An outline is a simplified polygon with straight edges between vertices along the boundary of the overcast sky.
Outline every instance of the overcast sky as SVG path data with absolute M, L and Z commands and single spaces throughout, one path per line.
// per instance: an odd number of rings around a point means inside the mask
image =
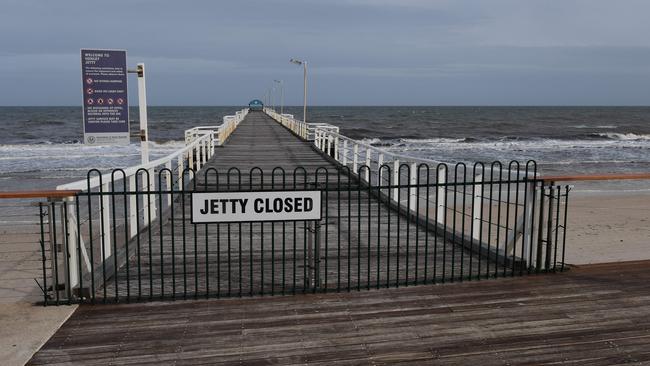
M 649 105 L 650 97 L 650 0 L 350 0 L 168 1 L 156 0 L 67 1 L 2 0 L 0 15 L 0 105 L 79 105 L 81 101 L 79 48 L 127 49 L 129 65 L 145 61 L 148 73 L 148 97 L 150 105 L 240 105 L 262 95 L 275 78 L 285 80 L 286 104 L 302 104 L 302 71 L 287 61 L 292 57 L 307 59 L 310 67 L 310 104 L 319 105 Z M 130 77 L 131 103 L 137 102 L 135 77 Z

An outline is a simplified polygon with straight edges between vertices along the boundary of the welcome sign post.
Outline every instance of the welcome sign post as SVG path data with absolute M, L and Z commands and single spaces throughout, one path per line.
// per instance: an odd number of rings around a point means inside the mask
M 127 75 L 126 50 L 110 50 L 82 49 L 81 54 L 83 101 L 84 143 L 92 145 L 121 144 L 128 145 L 130 138 L 128 100 L 127 89 Z

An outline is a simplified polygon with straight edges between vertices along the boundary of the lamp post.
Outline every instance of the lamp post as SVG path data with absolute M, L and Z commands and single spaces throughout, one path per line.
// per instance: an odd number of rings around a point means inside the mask
M 280 114 L 283 115 L 284 96 L 283 85 L 283 81 L 281 80 L 277 80 L 277 79 L 273 81 L 278 84 L 279 84 L 281 94 L 280 101 L 280 107 L 281 111 Z
M 291 63 L 304 66 L 303 67 L 304 91 L 303 94 L 304 103 L 303 104 L 303 123 L 306 123 L 306 119 L 307 99 L 307 62 L 303 60 L 293 59 L 293 58 L 289 60 Z

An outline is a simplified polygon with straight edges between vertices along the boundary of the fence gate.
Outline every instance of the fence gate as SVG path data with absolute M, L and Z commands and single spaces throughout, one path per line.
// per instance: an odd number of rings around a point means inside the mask
M 499 163 L 469 167 L 463 165 L 385 164 L 374 170 L 363 164 L 355 170 L 344 167 L 298 168 L 288 171 L 278 167 L 268 172 L 256 167 L 249 171 L 204 169 L 197 174 L 188 167 L 180 172 L 163 169 L 154 173 L 144 169 L 128 180 L 120 169 L 113 172 L 111 181 L 43 208 L 42 241 L 44 267 L 45 303 L 76 302 L 104 302 L 298 294 L 316 292 L 343 291 L 496 278 L 564 269 L 564 246 L 568 187 L 548 187 L 536 178 L 534 161 L 522 166 L 512 163 L 506 168 Z M 244 209 L 276 221 L 256 221 L 255 216 L 236 216 Z M 317 217 L 306 205 L 307 200 L 295 200 L 310 191 L 312 210 L 319 210 Z M 101 175 L 95 169 L 88 174 L 89 181 Z M 195 215 L 203 210 L 205 217 Z

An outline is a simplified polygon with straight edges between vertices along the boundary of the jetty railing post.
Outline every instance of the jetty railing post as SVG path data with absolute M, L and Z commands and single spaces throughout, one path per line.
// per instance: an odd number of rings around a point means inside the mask
M 370 180 L 371 154 L 371 150 L 368 148 L 366 148 L 366 151 L 365 164 L 367 167 L 367 169 L 365 169 L 365 179 L 368 184 L 370 184 Z
M 412 163 L 410 167 L 410 182 L 409 182 L 411 186 L 409 189 L 409 203 L 411 210 L 415 210 L 416 206 L 417 208 L 416 201 L 416 195 L 417 195 L 415 186 L 417 183 L 417 167 L 416 163 Z
M 526 201 L 524 205 L 524 215 L 525 229 L 523 235 L 523 259 L 527 261 L 531 254 L 531 248 L 533 237 L 533 226 L 535 190 L 536 181 L 526 182 Z M 532 263 L 528 263 L 529 267 Z
M 210 137 L 208 141 L 209 149 L 209 158 L 213 157 L 214 153 L 214 133 L 212 130 L 209 134 Z
M 141 145 L 141 161 L 143 165 L 149 162 L 148 130 L 147 96 L 146 95 L 146 82 L 145 67 L 144 63 L 138 63 L 137 66 L 138 90 L 140 131 Z
M 153 192 L 148 197 L 148 205 L 144 208 L 151 212 L 148 219 L 149 219 L 149 226 L 153 220 L 157 217 L 155 197 L 157 195 L 153 194 L 156 190 L 155 183 L 156 179 L 155 178 L 155 173 L 153 168 L 148 170 L 149 181 L 148 184 L 149 191 Z
M 381 153 L 378 155 L 377 166 L 377 186 L 381 186 L 382 182 L 382 167 L 384 159 L 384 155 L 385 154 Z
M 195 156 L 195 161 L 196 169 L 198 172 L 201 168 L 202 164 L 201 150 L 202 146 L 202 141 L 199 140 L 197 144 L 195 145 L 193 149 Z
M 438 223 L 446 226 L 446 194 L 447 172 L 447 168 L 444 166 L 440 166 L 437 171 L 438 175 L 437 182 L 438 186 L 437 191 L 437 213 Z
M 101 233 L 103 249 L 104 249 L 104 255 L 103 260 L 107 259 L 111 254 L 111 231 L 110 227 L 111 223 L 111 219 L 110 215 L 111 211 L 110 206 L 109 187 L 109 183 L 104 183 L 101 187 L 100 193 L 101 207 L 101 218 L 102 220 L 100 233 Z M 88 197 L 91 199 L 91 196 Z
M 193 148 L 193 150 L 196 155 L 196 170 L 198 171 L 201 169 L 202 163 L 201 151 L 202 147 L 202 141 L 198 141 L 200 142 Z
M 473 194 L 472 215 L 472 228 L 473 238 L 480 241 L 481 237 L 480 236 L 481 232 L 480 228 L 483 208 L 483 198 L 481 194 L 482 190 L 482 184 L 483 179 L 482 175 L 475 175 L 474 178 Z
M 399 186 L 400 180 L 399 173 L 400 161 L 398 160 L 394 160 L 393 163 L 393 185 L 398 186 Z M 396 187 L 393 190 L 393 198 L 398 204 L 400 203 L 398 198 L 399 196 L 399 189 L 400 188 Z
M 166 190 L 169 192 L 172 190 L 172 165 L 171 161 L 168 161 L 165 165 L 166 170 L 165 173 L 165 178 Z M 167 194 L 167 206 L 171 206 L 172 201 L 172 197 L 171 193 L 168 193 Z
M 340 161 L 339 141 L 339 136 L 335 136 L 334 143 L 334 158 L 338 161 Z
M 358 172 L 358 161 L 359 145 L 355 143 L 353 149 L 353 171 L 356 175 Z
M 346 138 L 343 143 L 342 161 L 342 165 L 345 166 L 347 166 L 348 160 L 347 153 L 348 155 L 348 142 Z
M 190 169 L 194 169 L 194 149 L 191 149 L 187 152 L 188 156 L 188 166 Z
M 66 290 L 68 290 L 68 294 L 72 294 L 73 289 L 79 286 L 78 266 L 77 239 L 76 210 L 75 212 L 76 202 L 74 197 L 68 197 L 63 200 L 63 205 L 68 208 L 63 210 L 68 212 L 65 221 L 65 235 L 66 237 L 64 241 L 65 247 L 65 252 L 67 256 L 66 262 L 67 276 L 65 276 L 66 282 Z
M 202 168 L 205 163 L 206 159 L 206 142 L 205 140 L 201 140 L 201 141 L 199 144 L 199 150 L 200 162 Z
M 137 225 L 138 217 L 137 206 L 137 202 L 138 196 L 134 193 L 138 191 L 136 184 L 136 174 L 129 176 L 129 191 L 133 193 L 129 195 L 129 228 L 130 238 L 136 237 L 137 233 Z
M 48 198 L 47 207 L 47 212 L 48 218 L 47 222 L 48 226 L 48 232 L 50 248 L 50 281 L 53 293 L 56 297 L 58 306 L 59 295 L 57 290 L 59 281 L 58 274 L 58 257 L 57 250 L 58 252 L 56 233 L 55 219 L 56 215 L 55 209 L 55 202 Z
M 177 183 L 179 190 L 183 187 L 184 187 L 183 180 L 184 163 L 184 159 L 182 155 L 180 155 L 177 159 L 178 180 Z
M 331 136 L 329 133 L 325 132 L 323 133 L 326 133 L 325 138 L 325 151 L 326 155 L 331 156 Z

